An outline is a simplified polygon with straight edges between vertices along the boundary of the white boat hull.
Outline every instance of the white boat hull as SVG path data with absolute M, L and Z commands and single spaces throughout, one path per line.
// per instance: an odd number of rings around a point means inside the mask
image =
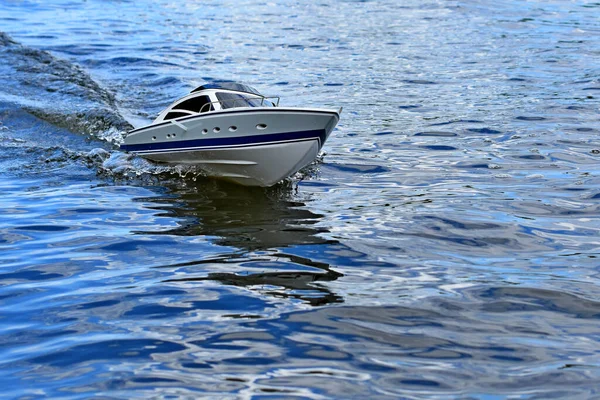
M 152 154 L 152 159 L 156 161 L 179 164 L 191 164 L 199 166 L 208 176 L 218 177 L 230 180 L 243 185 L 252 186 L 271 186 L 283 179 L 293 174 L 311 162 L 317 157 L 319 146 L 316 140 L 299 142 L 274 144 L 231 149 L 193 150 L 175 153 Z
M 339 111 L 315 109 L 277 108 L 237 108 L 226 110 L 180 118 L 130 131 L 121 148 L 155 161 L 176 164 L 195 164 L 209 176 L 227 179 L 243 185 L 256 186 L 270 186 L 293 174 L 313 161 L 339 119 Z

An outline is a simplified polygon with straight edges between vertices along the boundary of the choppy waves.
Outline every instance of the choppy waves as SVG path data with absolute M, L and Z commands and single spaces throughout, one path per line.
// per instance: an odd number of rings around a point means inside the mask
M 45 51 L 24 46 L 0 31 L 0 56 L 2 60 L 0 64 L 0 101 L 18 106 L 35 116 L 52 124 L 72 131 L 95 135 L 104 140 L 119 142 L 120 133 L 132 127 L 118 112 L 114 95 L 96 82 L 82 69 L 76 65 L 56 57 Z

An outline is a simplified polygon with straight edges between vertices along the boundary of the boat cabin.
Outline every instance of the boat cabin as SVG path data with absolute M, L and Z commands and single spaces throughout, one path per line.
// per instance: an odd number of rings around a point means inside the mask
M 159 114 L 154 123 L 166 121 L 198 114 L 224 110 L 234 108 L 257 107 L 277 107 L 279 102 L 279 97 L 269 98 L 262 95 L 255 89 L 246 85 L 230 82 L 201 85 L 193 90 L 186 96 L 176 101 Z

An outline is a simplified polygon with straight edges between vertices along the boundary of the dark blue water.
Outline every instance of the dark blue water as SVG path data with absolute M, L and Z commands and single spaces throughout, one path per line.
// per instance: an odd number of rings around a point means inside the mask
M 61 1 L 0 1 L 0 74 L 0 398 L 24 398 L 476 398 L 600 398 L 600 3 L 593 1 L 459 1 L 185 2 Z M 289 180 L 269 189 L 245 188 L 203 177 L 191 168 L 160 166 L 118 151 L 118 144 L 128 127 L 145 125 L 173 100 L 199 84 L 227 78 L 249 84 L 268 95 L 282 95 L 282 105 L 344 107 L 342 118 L 319 160 Z

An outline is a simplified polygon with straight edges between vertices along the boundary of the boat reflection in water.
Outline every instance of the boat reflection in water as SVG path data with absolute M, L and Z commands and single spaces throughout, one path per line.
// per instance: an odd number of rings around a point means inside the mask
M 215 245 L 234 248 L 219 256 L 181 264 L 164 266 L 170 268 L 186 269 L 186 277 L 167 280 L 171 282 L 194 282 L 210 280 L 233 286 L 247 287 L 269 296 L 297 298 L 314 305 L 343 302 L 342 298 L 320 283 L 338 279 L 342 274 L 331 269 L 329 263 L 312 259 L 312 257 L 339 250 L 340 243 L 321 236 L 326 230 L 317 226 L 322 216 L 306 209 L 305 204 L 291 198 L 291 187 L 285 186 L 270 189 L 245 187 L 221 181 L 204 179 L 195 187 L 186 189 L 171 188 L 171 196 L 143 199 L 144 201 L 157 202 L 157 209 L 161 209 L 178 220 L 180 226 L 166 231 L 156 232 L 138 232 L 145 235 L 152 234 L 204 237 Z

